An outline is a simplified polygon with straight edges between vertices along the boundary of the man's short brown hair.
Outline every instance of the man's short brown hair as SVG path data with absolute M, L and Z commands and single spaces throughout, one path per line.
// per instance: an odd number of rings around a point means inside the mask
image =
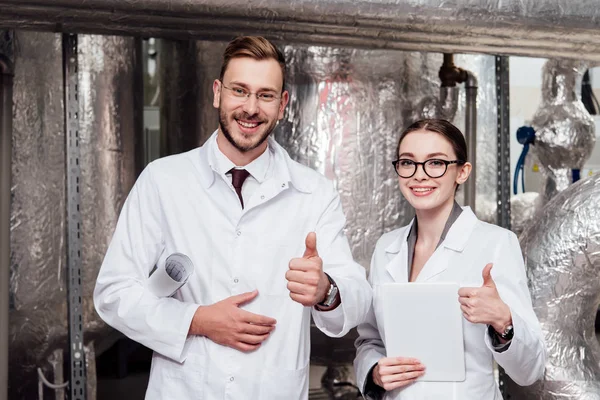
M 248 57 L 259 61 L 273 59 L 278 62 L 281 68 L 283 81 L 282 92 L 285 85 L 285 76 L 286 72 L 285 59 L 283 53 L 272 43 L 263 37 L 257 36 L 240 36 L 231 41 L 228 45 L 223 56 L 223 61 L 220 74 L 220 79 L 222 82 L 224 74 L 231 59 L 242 57 Z

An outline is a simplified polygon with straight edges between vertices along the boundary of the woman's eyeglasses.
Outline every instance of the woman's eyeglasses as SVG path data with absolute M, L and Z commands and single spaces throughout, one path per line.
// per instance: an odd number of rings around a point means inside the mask
M 416 172 L 419 165 L 421 165 L 425 174 L 431 178 L 438 178 L 443 176 L 447 170 L 449 164 L 464 164 L 465 162 L 461 160 L 453 160 L 451 161 L 439 159 L 429 159 L 423 162 L 418 162 L 408 159 L 399 159 L 392 162 L 394 169 L 398 175 L 403 178 L 411 178 Z

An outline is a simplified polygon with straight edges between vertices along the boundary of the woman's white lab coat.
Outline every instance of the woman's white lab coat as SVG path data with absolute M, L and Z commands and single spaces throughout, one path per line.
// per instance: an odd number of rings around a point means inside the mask
M 520 246 L 514 233 L 500 227 L 479 221 L 470 208 L 466 207 L 448 231 L 445 239 L 435 251 L 418 276 L 415 282 L 456 282 L 462 287 L 479 287 L 483 284 L 482 271 L 487 263 L 494 263 L 491 273 L 501 298 L 511 309 L 514 331 L 514 337 L 507 351 L 498 352 L 493 349 L 486 325 L 469 323 L 463 316 L 466 377 L 465 382 L 416 382 L 412 385 L 385 393 L 383 399 L 412 400 L 436 399 L 443 400 L 489 400 L 501 398 L 493 373 L 494 359 L 517 384 L 530 385 L 543 376 L 546 357 L 546 352 L 538 320 L 533 311 Z M 373 256 L 369 279 L 374 291 L 373 303 L 367 322 L 358 327 L 357 356 L 354 363 L 359 386 L 364 390 L 367 376 L 378 361 L 386 356 L 380 290 L 382 284 L 390 282 L 408 282 L 408 251 L 407 238 L 412 224 L 383 235 L 378 242 Z M 439 327 L 439 340 L 444 341 L 444 326 Z

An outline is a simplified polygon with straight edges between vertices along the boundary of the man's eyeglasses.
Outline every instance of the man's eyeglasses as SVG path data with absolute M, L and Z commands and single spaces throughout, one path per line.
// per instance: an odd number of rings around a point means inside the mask
M 279 100 L 281 97 L 272 92 L 262 92 L 254 93 L 240 86 L 235 86 L 229 87 L 221 83 L 221 86 L 229 91 L 234 98 L 238 99 L 242 102 L 247 101 L 252 94 L 257 98 L 257 100 L 263 103 L 273 103 Z
M 447 170 L 449 164 L 464 164 L 465 162 L 461 160 L 453 160 L 451 161 L 439 159 L 429 159 L 423 162 L 418 162 L 408 159 L 400 159 L 392 162 L 394 169 L 398 175 L 403 178 L 411 178 L 416 172 L 419 165 L 421 165 L 425 174 L 432 178 L 438 178 L 444 175 Z

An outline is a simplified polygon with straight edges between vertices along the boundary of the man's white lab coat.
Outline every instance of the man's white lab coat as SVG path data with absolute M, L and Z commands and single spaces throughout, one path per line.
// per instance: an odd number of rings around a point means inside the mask
M 211 146 L 217 146 L 213 136 L 203 147 L 181 154 L 154 161 L 144 170 L 127 198 L 97 280 L 94 298 L 97 311 L 106 322 L 129 337 L 155 351 L 146 399 L 195 399 L 307 399 L 311 313 L 317 326 L 329 336 L 341 337 L 365 318 L 371 303 L 372 292 L 362 267 L 354 262 L 343 229 L 345 222 L 339 196 L 331 182 L 316 172 L 293 161 L 282 147 L 270 138 L 271 163 L 267 178 L 255 189 L 242 210 L 237 195 L 224 175 L 215 173 Z M 206 337 L 188 336 L 188 329 L 198 305 L 210 305 L 233 295 L 255 290 L 260 291 L 256 299 L 241 308 L 277 319 L 276 328 L 257 351 L 246 353 L 214 343 Z M 324 263 L 324 271 L 334 279 L 341 293 L 342 304 L 333 311 L 321 312 L 291 301 L 285 276 L 290 259 L 303 256 L 306 234 L 316 231 L 318 252 Z M 172 253 L 184 253 L 194 262 L 195 272 L 173 298 L 158 298 L 146 288 L 147 278 L 154 265 L 162 265 Z

